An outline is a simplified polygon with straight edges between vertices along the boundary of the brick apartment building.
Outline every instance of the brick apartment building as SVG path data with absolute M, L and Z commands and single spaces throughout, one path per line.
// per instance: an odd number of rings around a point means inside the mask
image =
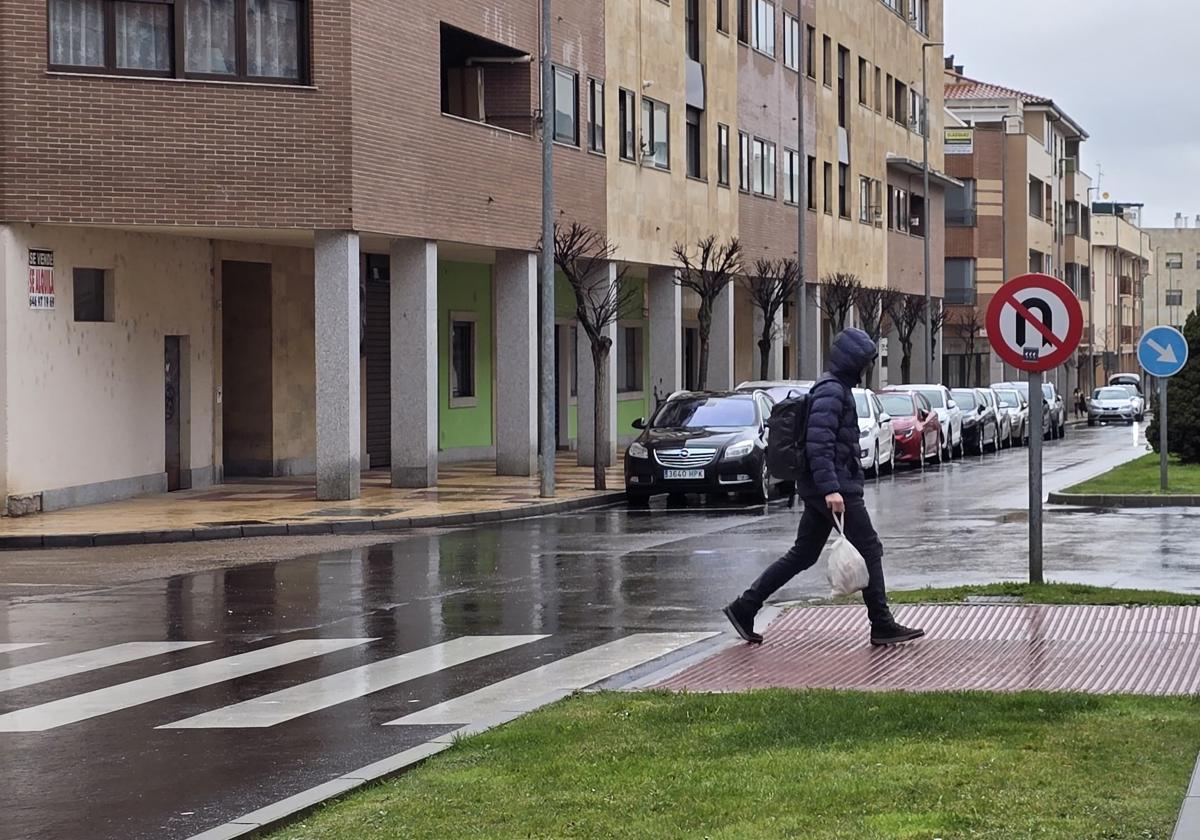
M 432 486 L 441 460 L 494 459 L 500 474 L 529 475 L 537 466 L 537 249 L 540 235 L 539 32 L 536 2 L 446 0 L 12 0 L 0 6 L 0 289 L 0 495 L 11 512 L 55 508 L 214 483 L 238 475 L 316 474 L 319 499 L 355 498 L 363 468 L 387 468 L 396 486 Z M 869 283 L 914 289 L 914 234 L 884 228 L 883 195 L 912 185 L 922 139 L 910 114 L 927 42 L 941 38 L 941 3 L 922 0 L 807 0 L 803 10 L 758 0 L 605 1 L 555 0 L 553 54 L 556 215 L 607 233 L 642 294 L 614 331 L 612 421 L 619 431 L 685 382 L 695 306 L 673 283 L 671 244 L 740 233 L 754 254 L 794 255 L 800 178 L 785 148 L 794 132 L 797 64 L 822 68 L 821 44 L 839 45 L 838 79 L 808 80 L 809 171 L 838 164 L 848 175 L 830 215 L 815 210 L 822 183 L 811 184 L 809 280 L 828 270 L 857 270 Z M 572 305 L 557 284 L 559 443 L 590 453 L 589 365 L 578 365 Z M 712 383 L 731 386 L 753 347 L 742 341 L 749 305 L 731 289 L 719 307 Z M 739 131 L 774 143 L 775 155 L 759 154 L 760 180 L 739 191 Z M 843 206 L 860 177 L 872 182 L 861 219 Z M 940 256 L 940 197 L 930 196 L 930 234 Z M 837 119 L 864 84 L 869 96 L 847 126 Z M 939 85 L 926 109 L 934 137 L 941 133 Z M 746 107 L 750 90 L 763 93 L 757 123 Z M 859 22 L 863 13 L 884 27 L 882 35 Z

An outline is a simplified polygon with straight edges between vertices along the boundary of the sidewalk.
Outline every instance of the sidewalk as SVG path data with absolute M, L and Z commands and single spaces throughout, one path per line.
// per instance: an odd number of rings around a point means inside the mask
M 623 497 L 623 472 L 619 464 L 608 471 L 608 493 L 593 490 L 593 468 L 576 466 L 574 454 L 563 453 L 557 460 L 557 497 L 549 501 L 539 498 L 539 477 L 496 477 L 493 461 L 441 467 L 438 487 L 420 490 L 390 489 L 387 471 L 364 472 L 362 499 L 343 502 L 316 502 L 314 477 L 245 480 L 198 490 L 182 491 L 17 518 L 0 518 L 0 549 L 88 547 L 290 535 L 351 534 L 458 525 L 524 517 L 616 501 Z

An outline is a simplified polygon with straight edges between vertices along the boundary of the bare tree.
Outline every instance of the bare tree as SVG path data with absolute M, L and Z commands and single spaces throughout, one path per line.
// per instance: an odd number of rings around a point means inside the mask
M 897 332 L 902 351 L 901 372 L 902 379 L 905 384 L 911 384 L 911 365 L 913 349 L 913 337 L 916 330 L 923 322 L 925 313 L 924 297 L 916 295 L 901 295 L 889 310 L 889 316 Z
M 980 312 L 975 306 L 965 310 L 961 310 L 953 322 L 956 332 L 963 342 L 967 358 L 968 376 L 967 387 L 977 387 L 981 384 L 976 375 L 976 358 L 979 338 L 983 323 Z
M 576 308 L 575 318 L 589 340 L 594 369 L 593 442 L 594 487 L 598 490 L 606 490 L 606 469 L 610 460 L 608 454 L 613 429 L 609 428 L 608 381 L 608 358 L 614 344 L 608 333 L 608 329 L 632 301 L 636 289 L 626 281 L 626 269 L 621 267 L 613 278 L 608 271 L 616 252 L 616 246 L 600 233 L 575 221 L 566 227 L 556 225 L 554 232 L 554 261 L 574 292 Z
M 760 259 L 755 263 L 753 275 L 743 278 L 743 284 L 750 296 L 752 304 L 761 313 L 763 324 L 758 340 L 760 359 L 760 379 L 769 379 L 770 355 L 774 341 L 778 338 L 779 328 L 776 318 L 786 303 L 794 298 L 802 281 L 796 260 L 786 259 L 774 260 Z
M 822 281 L 819 305 L 822 312 L 829 321 L 835 333 L 845 330 L 847 318 L 854 308 L 858 295 L 864 287 L 858 276 L 850 273 L 838 272 L 826 275 Z
M 676 243 L 672 249 L 679 268 L 676 274 L 676 283 L 682 288 L 694 292 L 700 299 L 698 312 L 700 351 L 698 363 L 697 386 L 700 391 L 708 388 L 708 371 L 713 310 L 717 300 L 741 270 L 742 246 L 737 238 L 732 238 L 725 243 L 719 242 L 715 236 L 708 236 L 697 243 L 695 254 L 685 243 Z
M 949 319 L 949 312 L 941 301 L 933 301 L 933 308 L 930 319 L 931 339 L 931 350 L 936 357 L 938 336 L 941 334 Z M 931 358 L 930 365 L 934 361 Z
M 878 348 L 882 334 L 886 315 L 883 304 L 884 289 L 863 286 L 857 294 L 855 303 L 859 323 Z M 866 387 L 873 387 L 874 381 L 875 366 L 873 364 L 866 372 Z

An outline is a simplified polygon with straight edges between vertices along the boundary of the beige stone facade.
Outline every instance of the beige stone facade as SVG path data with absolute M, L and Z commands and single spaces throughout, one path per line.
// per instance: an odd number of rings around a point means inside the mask
M 1138 373 L 1137 344 L 1147 323 L 1144 305 L 1145 279 L 1152 265 L 1154 244 L 1151 235 L 1135 225 L 1136 216 L 1121 205 L 1097 204 L 1093 215 L 1092 242 L 1092 299 L 1084 304 L 1089 321 L 1091 342 L 1083 348 L 1093 359 L 1095 383 L 1104 383 L 1114 373 Z
M 1146 229 L 1145 233 L 1152 238 L 1153 254 L 1144 292 L 1147 325 L 1167 325 L 1182 327 L 1190 314 L 1200 308 L 1200 223 L 1195 227 L 1182 227 Z M 1181 215 L 1177 221 L 1180 225 L 1187 224 Z

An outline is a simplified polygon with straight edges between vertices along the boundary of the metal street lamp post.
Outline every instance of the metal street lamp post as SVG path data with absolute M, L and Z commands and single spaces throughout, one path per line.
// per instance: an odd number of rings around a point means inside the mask
M 933 321 L 930 272 L 931 266 L 931 227 L 929 221 L 931 201 L 930 194 L 929 141 L 928 59 L 927 50 L 934 47 L 943 47 L 945 42 L 929 42 L 922 45 L 922 112 L 924 204 L 923 219 L 924 253 L 925 346 L 924 353 L 926 371 L 925 375 L 926 381 L 934 381 L 932 368 L 934 363 L 932 325 Z

